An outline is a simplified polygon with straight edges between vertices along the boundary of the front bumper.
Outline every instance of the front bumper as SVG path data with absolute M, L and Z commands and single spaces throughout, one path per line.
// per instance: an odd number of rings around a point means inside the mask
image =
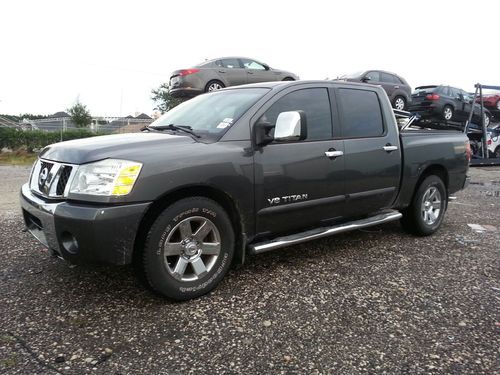
M 29 187 L 27 183 L 21 188 L 20 200 L 26 226 L 29 232 L 54 254 L 60 256 L 71 263 L 95 262 L 121 265 L 131 263 L 134 244 L 139 225 L 150 203 L 143 203 L 114 206 L 103 206 L 66 202 L 51 202 L 43 200 L 32 193 Z

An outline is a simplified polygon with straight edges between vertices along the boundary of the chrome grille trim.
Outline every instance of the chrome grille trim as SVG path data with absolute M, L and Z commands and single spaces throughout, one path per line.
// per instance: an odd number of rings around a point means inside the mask
M 38 159 L 35 164 L 30 179 L 30 190 L 39 195 L 49 198 L 62 198 L 67 196 L 72 181 L 77 170 L 77 165 L 52 161 L 43 159 Z M 59 180 L 65 168 L 71 168 L 71 172 L 61 195 L 57 193 Z M 49 171 L 45 180 L 41 185 L 39 181 L 40 175 L 44 168 L 48 168 Z

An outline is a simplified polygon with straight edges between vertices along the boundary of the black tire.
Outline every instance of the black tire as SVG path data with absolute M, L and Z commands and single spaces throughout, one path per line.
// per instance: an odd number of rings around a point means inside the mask
M 399 96 L 399 95 L 395 97 L 393 101 L 393 108 L 400 110 L 405 110 L 407 103 L 406 99 L 402 96 Z
M 483 115 L 485 116 L 485 126 L 488 127 L 490 125 L 491 121 L 491 116 L 488 114 Z
M 218 80 L 212 80 L 207 83 L 207 84 L 204 91 L 207 92 L 219 90 L 225 87 L 224 83 Z
M 296 81 L 291 77 L 287 77 L 282 80 L 284 81 Z
M 196 298 L 213 290 L 222 279 L 230 267 L 234 252 L 235 241 L 233 228 L 230 219 L 222 207 L 212 200 L 202 197 L 193 197 L 180 200 L 165 209 L 154 222 L 149 231 L 144 248 L 143 257 L 143 265 L 147 280 L 153 290 L 171 299 L 181 301 Z M 215 228 L 203 235 L 196 235 L 204 222 L 211 228 Z M 165 256 L 168 242 L 170 251 L 179 251 L 179 255 Z M 206 246 L 210 246 L 212 253 L 207 255 L 205 251 Z M 217 249 L 219 243 L 219 253 L 215 256 L 213 251 Z M 185 234 L 191 232 L 191 236 Z M 179 269 L 183 271 L 174 272 Z
M 447 195 L 446 188 L 441 178 L 435 175 L 430 175 L 423 180 L 417 189 L 415 194 L 409 207 L 402 211 L 403 215 L 401 223 L 405 230 L 413 234 L 421 236 L 427 236 L 432 234 L 438 230 L 442 223 L 447 207 Z M 433 204 L 429 205 L 424 204 L 424 198 L 430 198 L 429 192 L 435 191 L 439 192 L 439 213 L 433 210 L 433 215 L 438 215 L 433 222 L 431 222 L 432 218 L 427 212 L 427 220 L 424 212 L 424 208 L 428 208 L 430 211 Z M 432 202 L 437 205 L 437 201 L 431 200 Z M 433 196 L 437 198 L 437 194 Z
M 449 105 L 445 105 L 443 109 L 442 115 L 444 120 L 448 121 L 453 119 L 454 115 L 454 111 L 453 107 Z

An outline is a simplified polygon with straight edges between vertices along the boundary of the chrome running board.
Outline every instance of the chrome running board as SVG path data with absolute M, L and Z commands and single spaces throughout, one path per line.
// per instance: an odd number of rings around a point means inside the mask
M 329 236 L 340 233 L 368 227 L 400 219 L 402 215 L 399 211 L 391 210 L 386 212 L 367 218 L 349 222 L 329 227 L 318 228 L 287 236 L 279 237 L 274 240 L 248 245 L 249 252 L 253 254 L 258 254 L 284 247 L 300 243 Z

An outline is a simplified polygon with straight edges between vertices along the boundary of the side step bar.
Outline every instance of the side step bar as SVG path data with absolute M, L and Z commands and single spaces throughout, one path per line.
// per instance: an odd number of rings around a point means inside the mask
M 399 211 L 391 210 L 371 217 L 333 226 L 314 229 L 299 233 L 287 236 L 279 237 L 273 240 L 249 245 L 248 248 L 251 254 L 258 254 L 284 247 L 300 243 L 329 236 L 340 233 L 368 227 L 400 219 L 402 215 Z

